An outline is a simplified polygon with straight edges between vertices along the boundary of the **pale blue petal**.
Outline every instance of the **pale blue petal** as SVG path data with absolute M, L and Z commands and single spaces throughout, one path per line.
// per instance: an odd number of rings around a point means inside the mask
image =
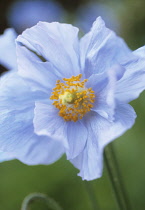
M 37 25 L 31 28 L 24 31 L 23 34 L 18 37 L 17 42 L 18 42 L 34 51 L 39 55 L 43 57 L 46 61 L 50 61 L 60 73 L 66 77 L 70 77 L 70 76 L 79 74 L 80 70 L 79 65 L 79 54 L 78 33 L 78 29 L 68 24 L 60 24 L 56 22 L 52 23 L 39 22 Z
M 86 128 L 82 123 L 81 121 L 74 122 L 70 121 L 72 122 L 67 122 L 67 134 L 68 144 L 69 146 L 67 150 L 66 149 L 67 159 L 71 159 L 74 158 L 82 152 L 86 144 L 87 137 L 88 133 Z
M 88 133 L 88 138 L 86 146 L 83 152 L 75 158 L 71 160 L 70 160 L 76 168 L 77 168 L 81 171 L 77 174 L 82 177 L 83 180 L 87 180 L 89 181 L 94 179 L 99 178 L 102 176 L 103 164 L 103 150 L 100 150 L 96 144 L 91 140 L 94 138 L 96 138 L 91 130 Z
M 7 68 L 8 69 L 16 69 L 17 64 L 16 61 L 16 49 L 15 42 L 16 36 L 17 36 L 15 31 L 13 30 L 15 29 L 6 29 L 3 35 L 0 35 L 0 64 Z
M 115 118 L 114 122 L 110 122 L 105 119 L 102 117 L 94 113 L 90 113 L 90 117 L 86 119 L 86 123 L 88 130 L 88 137 L 86 147 L 82 153 L 77 157 L 76 158 L 71 160 L 71 162 L 81 171 L 78 175 L 82 177 L 82 179 L 88 180 L 92 180 L 96 178 L 98 178 L 102 175 L 103 161 L 102 163 L 103 155 L 103 151 L 105 146 L 113 140 L 118 137 L 122 135 L 122 134 L 133 126 L 136 116 L 136 115 L 133 109 L 130 105 L 126 104 L 118 104 L 117 108 L 116 109 Z
M 24 77 L 29 84 L 31 88 L 31 90 L 35 91 L 36 90 L 42 90 L 42 91 L 47 93 L 50 95 L 52 91 L 52 88 L 54 88 L 57 80 L 59 79 L 58 75 L 60 74 L 58 72 L 50 62 L 42 62 L 42 60 L 35 54 L 29 50 L 25 47 L 18 44 L 17 46 L 18 62 L 18 73 L 23 77 Z
M 14 159 L 16 158 L 11 154 L 6 152 L 4 152 L 0 151 L 0 162 L 7 161 Z
M 114 117 L 115 101 L 115 96 L 116 84 L 119 79 L 123 76 L 125 69 L 119 65 L 116 65 L 114 66 L 106 72 L 105 72 L 98 74 L 93 74 L 91 77 L 90 76 L 86 85 L 88 88 L 91 87 L 92 87 L 93 91 L 95 91 L 95 103 L 94 101 L 92 110 L 95 111 L 102 116 L 111 121 L 112 121 Z
M 7 73 L 0 78 L 0 107 L 3 107 L 11 110 L 20 109 L 34 105 L 35 101 L 37 100 L 41 100 L 49 97 L 48 96 L 48 95 L 40 91 L 31 92 L 31 91 L 27 84 L 16 72 L 8 73 Z
M 95 115 L 90 118 L 90 122 L 95 135 L 98 137 L 98 141 L 100 146 L 103 147 L 110 142 L 116 138 L 122 135 L 124 132 L 132 127 L 135 121 L 136 115 L 136 114 L 133 108 L 128 104 L 122 104 L 118 102 L 117 101 L 116 105 L 114 117 L 114 121 L 113 122 L 109 122 L 109 121 L 101 117 L 102 116 Z
M 117 84 L 116 97 L 117 99 L 122 102 L 127 102 L 127 103 L 137 98 L 140 94 L 145 88 L 145 47 L 142 47 L 132 53 L 137 56 L 136 57 L 137 59 L 131 62 L 130 62 L 124 66 L 126 69 L 126 71 L 124 75 L 120 81 L 119 80 Z
M 86 143 L 87 135 L 87 131 L 83 124 L 80 121 L 76 122 L 68 122 L 64 121 L 64 119 L 58 115 L 58 109 L 57 109 L 47 101 L 48 102 L 38 102 L 36 103 L 34 119 L 34 124 L 35 132 L 39 135 L 46 135 L 52 137 L 57 140 L 62 142 L 66 149 L 67 159 L 73 158 L 79 154 L 84 148 Z
M 55 141 L 51 138 L 44 136 L 37 136 L 34 132 L 33 124 L 32 123 L 33 115 L 33 111 L 34 107 L 30 107 L 20 110 L 14 110 L 12 111 L 1 109 L 0 110 L 1 115 L 0 120 L 0 134 L 1 132 L 0 146 L 1 150 L 15 154 L 15 158 L 16 158 L 27 164 L 33 165 L 38 164 L 48 164 L 52 163 L 58 159 L 59 159 L 62 154 L 63 154 L 64 150 L 60 143 Z
M 92 90 L 95 91 L 95 102 L 93 103 L 93 107 L 91 110 L 95 111 L 102 116 L 107 119 L 112 120 L 113 118 L 115 105 L 114 98 L 114 94 L 115 80 L 113 83 L 109 84 L 109 78 L 108 78 L 106 73 L 101 73 L 103 74 L 93 74 L 89 79 L 86 85 L 88 88 L 91 87 L 92 87 Z M 111 86 L 113 87 L 108 87 Z
M 125 77 L 117 84 L 116 97 L 119 101 L 127 103 L 139 97 L 140 93 L 145 89 L 145 72 L 141 71 L 143 72 L 133 72 L 135 73 L 128 75 L 130 76 Z
M 0 144 L 0 150 L 13 154 L 18 159 L 25 163 L 30 164 L 48 164 L 53 162 L 59 158 L 62 154 L 64 150 L 60 143 L 55 141 L 51 138 L 43 136 L 37 136 L 34 132 L 33 124 L 34 112 L 35 101 L 44 99 L 47 95 L 39 91 L 31 92 L 29 88 L 26 84 L 24 80 L 15 73 L 8 73 L 3 77 L 1 78 L 0 85 L 0 131 L 1 135 Z
M 88 33 L 81 39 L 80 44 L 80 48 L 81 68 L 84 69 L 84 72 L 87 78 L 88 77 L 94 73 L 99 73 L 105 71 L 106 71 L 106 69 L 110 68 L 114 65 L 119 63 L 122 64 L 134 59 L 134 57 L 129 49 L 121 38 L 117 37 L 115 33 L 107 28 L 106 29 L 105 24 L 103 20 L 102 20 L 100 16 L 94 23 L 92 27 L 90 32 Z
M 63 118 L 58 115 L 58 109 L 55 108 L 48 99 L 48 100 L 40 102 L 36 102 L 35 106 L 34 115 L 34 129 L 36 134 L 41 135 L 46 135 L 55 139 L 62 142 L 67 149 L 68 145 L 66 133 L 66 123 Z
M 132 53 L 135 54 L 137 56 L 144 58 L 145 54 L 145 46 L 143 46 L 139 48 Z

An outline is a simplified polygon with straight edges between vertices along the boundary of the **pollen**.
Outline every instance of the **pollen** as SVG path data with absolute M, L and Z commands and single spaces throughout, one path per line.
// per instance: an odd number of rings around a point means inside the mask
M 89 112 L 93 106 L 93 104 L 95 100 L 95 94 L 91 87 L 89 88 L 85 88 L 85 83 L 89 80 L 85 79 L 81 81 L 82 75 L 83 74 L 80 74 L 76 76 L 72 76 L 71 78 L 65 78 L 61 79 L 63 80 L 62 82 L 59 80 L 56 81 L 56 85 L 53 89 L 52 95 L 51 95 L 50 99 L 53 100 L 53 105 L 59 110 L 58 115 L 59 113 L 59 116 L 63 117 L 65 121 L 73 121 L 75 122 L 83 118 L 85 114 Z

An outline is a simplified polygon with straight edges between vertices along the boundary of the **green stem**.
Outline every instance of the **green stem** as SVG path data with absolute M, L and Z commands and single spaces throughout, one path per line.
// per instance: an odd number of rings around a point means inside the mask
M 126 192 L 125 188 L 123 184 L 121 175 L 118 162 L 117 161 L 114 149 L 112 144 L 109 144 L 105 149 L 105 154 L 104 152 L 106 166 L 108 171 L 108 176 L 109 174 L 110 179 L 114 192 L 118 206 L 120 210 L 131 210 L 131 208 Z
M 98 204 L 95 194 L 94 190 L 92 186 L 92 183 L 87 181 L 84 181 L 85 186 L 90 199 L 92 205 L 92 209 L 95 210 L 99 210 Z
M 38 193 L 33 193 L 29 195 L 25 197 L 25 198 L 22 204 L 21 210 L 29 210 L 30 205 L 35 201 L 37 200 L 41 200 L 44 201 L 48 208 L 48 209 L 55 210 L 62 210 L 62 209 L 56 202 L 56 201 L 51 198 L 50 198 L 44 194 Z

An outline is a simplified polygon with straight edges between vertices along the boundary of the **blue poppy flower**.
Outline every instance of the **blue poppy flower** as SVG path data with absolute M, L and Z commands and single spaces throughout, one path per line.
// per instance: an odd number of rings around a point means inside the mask
M 135 121 L 136 115 L 134 110 L 128 103 L 138 97 L 145 87 L 145 68 L 144 47 L 132 52 L 127 46 L 121 38 L 117 37 L 115 33 L 105 27 L 103 20 L 99 17 L 94 23 L 89 33 L 79 40 L 78 37 L 78 29 L 68 24 L 50 23 L 40 22 L 35 26 L 25 31 L 17 39 L 17 50 L 18 74 L 15 72 L 4 76 L 1 81 L 0 94 L 0 131 L 1 135 L 0 148 L 3 151 L 10 152 L 18 159 L 27 164 L 49 164 L 55 161 L 64 153 L 66 153 L 67 158 L 74 166 L 80 170 L 79 176 L 86 180 L 92 180 L 101 176 L 103 165 L 103 150 L 106 145 L 132 127 Z
M 14 28 L 19 33 L 20 33 L 27 28 L 34 26 L 38 21 L 47 21 L 49 22 L 58 21 L 60 22 L 64 20 L 65 12 L 64 10 L 58 2 L 49 0 L 22 0 L 20 1 L 15 1 L 10 7 L 7 14 L 7 19 L 10 26 Z

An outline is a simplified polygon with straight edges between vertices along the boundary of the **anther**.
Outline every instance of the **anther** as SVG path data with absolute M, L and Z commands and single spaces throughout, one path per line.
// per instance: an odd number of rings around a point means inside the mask
M 87 79 L 83 79 L 85 80 L 81 81 L 82 75 L 80 74 L 76 76 L 72 76 L 71 78 L 63 78 L 63 82 L 57 79 L 56 86 L 53 90 L 52 94 L 50 98 L 52 100 L 54 100 L 53 104 L 58 110 L 59 108 L 59 116 L 63 117 L 65 121 L 72 121 L 76 122 L 77 120 L 82 119 L 85 114 L 90 111 L 93 106 L 95 96 L 94 92 L 91 87 L 87 89 L 86 87 L 85 89 L 85 83 L 89 80 Z

